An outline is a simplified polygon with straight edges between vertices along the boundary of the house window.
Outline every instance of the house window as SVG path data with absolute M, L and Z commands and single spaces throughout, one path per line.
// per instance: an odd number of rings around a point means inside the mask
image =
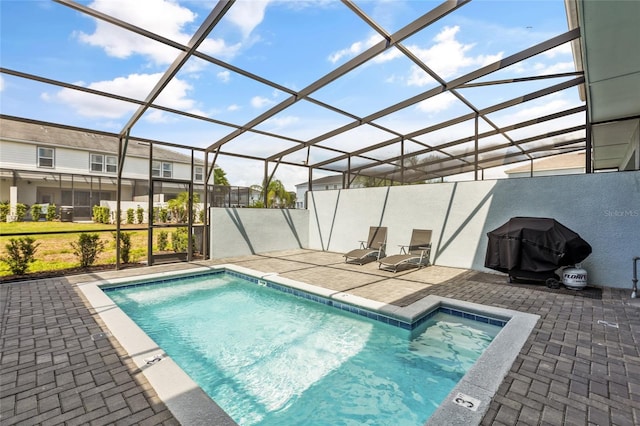
M 90 157 L 90 170 L 96 172 L 103 172 L 104 156 L 100 154 L 99 154 L 91 154 Z
M 168 178 L 172 178 L 172 163 L 168 162 L 152 161 L 152 176 L 157 177 Z
M 201 166 L 195 166 L 194 169 L 194 181 L 199 182 L 203 182 L 204 180 L 204 168 Z
M 105 167 L 106 167 L 105 171 L 108 173 L 117 173 L 117 158 L 114 156 L 106 156 L 106 162 Z
M 54 148 L 37 147 L 38 156 L 37 161 L 38 167 L 50 168 L 54 168 L 54 155 L 55 153 Z
M 117 159 L 115 156 L 99 154 L 92 153 L 90 156 L 90 171 L 94 172 L 98 172 L 117 173 Z

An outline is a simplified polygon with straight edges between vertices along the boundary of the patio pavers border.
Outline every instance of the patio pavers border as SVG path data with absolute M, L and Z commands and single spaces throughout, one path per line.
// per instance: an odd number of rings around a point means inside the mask
M 147 274 L 151 271 L 187 269 L 203 264 L 234 263 L 250 268 L 253 261 L 265 262 L 271 258 L 294 261 L 329 279 L 337 269 L 389 278 L 389 285 L 400 280 L 423 282 L 423 270 L 385 276 L 374 270 L 375 265 L 345 267 L 339 264 L 340 254 L 302 251 L 188 264 L 175 264 L 53 279 L 0 284 L 0 307 L 2 314 L 0 345 L 0 420 L 2 424 L 177 424 L 174 418 L 113 338 L 91 340 L 91 335 L 106 331 L 97 316 L 86 305 L 75 289 L 74 284 L 105 277 Z M 538 314 L 541 318 L 499 388 L 481 424 L 486 425 L 596 424 L 601 425 L 640 425 L 640 303 L 629 298 L 630 291 L 604 288 L 602 300 L 494 284 L 490 280 L 504 278 L 488 273 L 474 280 L 477 272 L 462 270 L 459 274 L 441 282 L 431 283 L 415 293 L 394 299 L 396 304 L 429 294 Z M 375 285 L 355 285 L 352 292 L 368 298 L 384 297 L 385 285 L 378 279 Z M 324 256 L 327 267 L 316 268 Z M 315 260 L 305 263 L 305 253 Z

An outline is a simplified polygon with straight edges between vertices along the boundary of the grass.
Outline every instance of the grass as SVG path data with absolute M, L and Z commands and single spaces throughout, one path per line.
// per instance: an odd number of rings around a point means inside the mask
M 30 235 L 39 245 L 35 254 L 36 261 L 29 265 L 27 273 L 50 271 L 79 267 L 79 261 L 71 245 L 72 241 L 76 243 L 80 234 L 72 233 L 67 234 L 37 235 Z M 0 234 L 17 233 L 73 231 L 85 231 L 111 229 L 115 232 L 117 226 L 111 225 L 88 223 L 54 222 L 14 222 L 14 223 L 0 223 Z M 132 233 L 131 243 L 130 262 L 136 262 L 147 259 L 147 231 L 127 231 L 127 226 L 122 226 L 120 231 Z M 100 232 L 100 240 L 105 243 L 105 249 L 96 260 L 95 265 L 107 265 L 116 263 L 116 250 L 115 239 L 111 232 Z M 7 253 L 6 246 L 11 238 L 19 238 L 19 236 L 0 236 L 0 259 L 6 258 Z M 5 262 L 0 262 L 0 276 L 13 275 Z

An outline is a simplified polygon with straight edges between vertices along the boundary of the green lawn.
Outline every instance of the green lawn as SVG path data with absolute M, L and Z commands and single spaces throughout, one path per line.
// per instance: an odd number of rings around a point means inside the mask
M 27 273 L 57 270 L 71 268 L 79 266 L 79 261 L 70 243 L 77 241 L 80 234 L 72 233 L 59 234 L 29 235 L 39 245 L 35 254 L 36 261 L 29 266 Z M 15 222 L 13 223 L 0 223 L 0 234 L 30 233 L 37 232 L 58 232 L 102 230 L 107 229 L 115 231 L 117 226 L 111 225 L 88 223 L 54 222 Z M 131 239 L 132 245 L 130 261 L 134 262 L 146 259 L 147 253 L 147 231 L 129 231 L 133 233 Z M 115 253 L 115 240 L 111 232 L 100 232 L 100 238 L 105 244 L 105 251 L 99 255 L 96 261 L 95 265 L 115 264 L 116 260 Z M 2 236 L 0 238 L 0 259 L 6 258 L 7 253 L 6 246 L 10 238 L 19 238 L 19 236 Z M 11 275 L 11 271 L 5 262 L 0 262 L 0 276 Z M 121 231 L 127 231 L 127 226 L 122 226 Z M 129 227 L 141 227 L 139 225 Z

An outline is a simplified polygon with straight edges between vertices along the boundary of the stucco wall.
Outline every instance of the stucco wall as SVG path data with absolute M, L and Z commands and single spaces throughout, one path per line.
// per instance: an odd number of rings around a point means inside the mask
M 343 252 L 357 247 L 358 241 L 366 238 L 369 226 L 378 225 L 389 227 L 387 254 L 396 254 L 399 244 L 408 244 L 412 228 L 433 229 L 432 261 L 440 265 L 489 271 L 483 267 L 487 240 L 486 233 L 515 216 L 552 217 L 577 232 L 593 246 L 593 252 L 583 263 L 589 274 L 589 283 L 602 286 L 631 288 L 632 256 L 640 256 L 640 172 L 633 172 L 560 176 L 473 182 L 465 182 L 316 192 L 309 194 L 309 248 L 337 252 Z
M 640 255 L 640 171 L 496 180 L 327 191 L 309 193 L 309 210 L 225 209 L 212 208 L 212 254 L 216 258 L 298 248 L 307 248 L 342 253 L 357 247 L 360 240 L 366 239 L 369 226 L 377 225 L 389 227 L 387 254 L 398 253 L 398 245 L 407 244 L 413 228 L 433 230 L 431 262 L 441 265 L 494 272 L 483 267 L 487 241 L 486 234 L 515 216 L 552 217 L 578 233 L 593 246 L 593 253 L 582 263 L 589 273 L 589 284 L 612 287 L 631 288 L 632 258 Z
M 309 211 L 305 210 L 272 209 L 230 208 L 212 208 L 210 221 L 211 225 L 211 257 L 216 258 L 263 253 L 282 250 L 308 248 Z

